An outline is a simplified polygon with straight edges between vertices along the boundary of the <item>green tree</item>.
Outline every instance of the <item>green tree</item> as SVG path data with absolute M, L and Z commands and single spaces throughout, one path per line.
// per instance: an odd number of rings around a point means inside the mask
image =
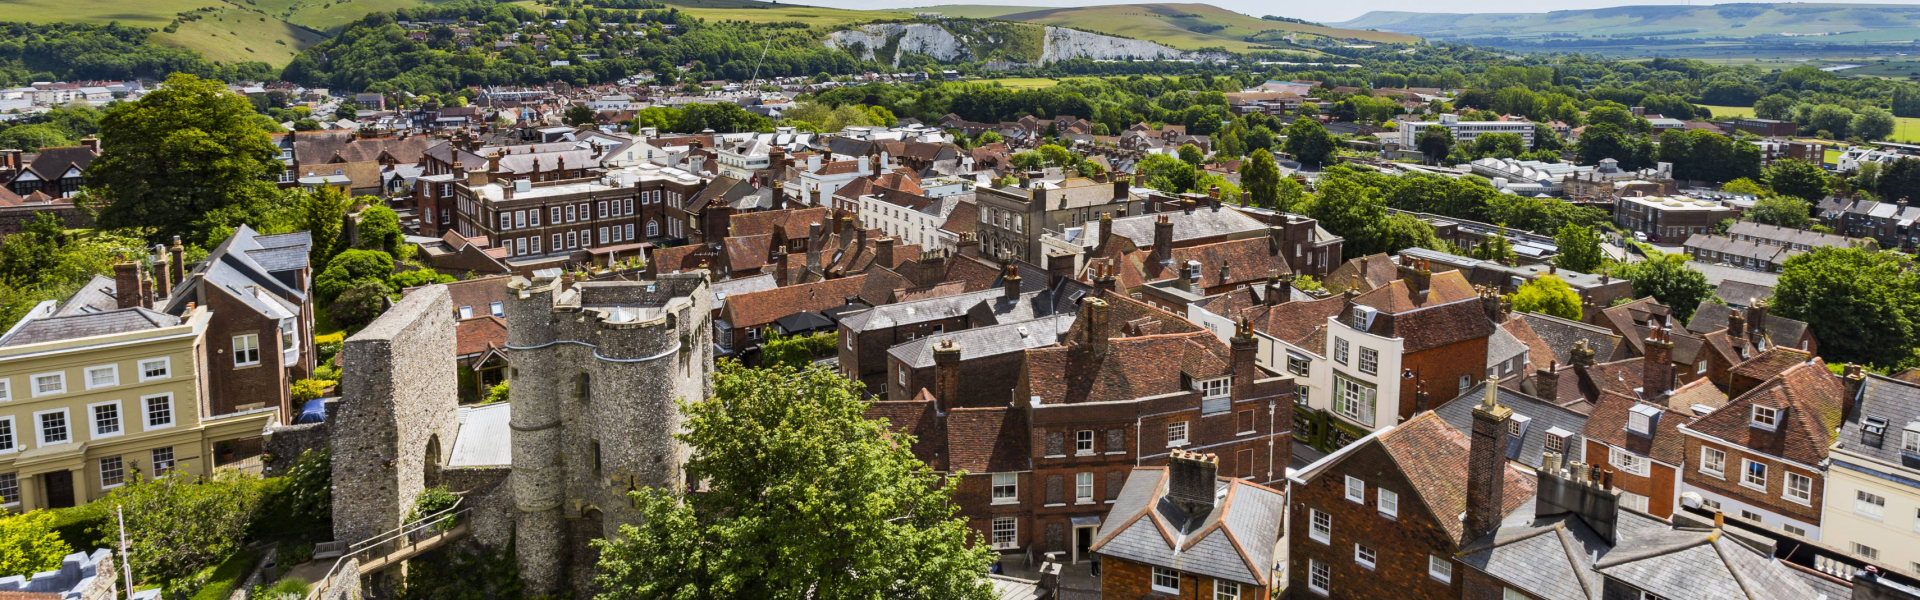
M 1423 128 L 1416 141 L 1416 146 L 1430 164 L 1435 164 L 1451 153 L 1454 145 L 1454 140 L 1451 130 L 1443 126 L 1437 125 L 1429 125 Z
M 1829 188 L 1828 176 L 1820 166 L 1810 162 L 1794 159 L 1780 159 L 1763 169 L 1762 180 L 1774 193 L 1797 197 L 1807 201 L 1817 201 L 1825 197 Z
M 115 105 L 100 121 L 101 154 L 88 167 L 87 207 L 98 211 L 97 223 L 104 228 L 153 227 L 149 240 L 158 243 L 177 235 L 201 245 L 210 231 L 256 220 L 279 195 L 272 177 L 282 169 L 277 146 L 251 119 L 253 107 L 245 97 L 231 93 L 221 82 L 175 73 L 160 86 L 136 101 Z
M 1895 128 L 1896 121 L 1893 115 L 1885 109 L 1869 106 L 1862 109 L 1855 114 L 1849 125 L 1849 130 L 1852 135 L 1868 140 L 1884 139 L 1892 134 Z
M 66 130 L 56 125 L 43 123 L 39 124 L 16 125 L 0 132 L 0 147 L 20 150 L 27 153 L 39 152 L 42 148 L 73 145 L 74 141 Z
M 593 125 L 596 121 L 597 113 L 591 108 L 585 105 L 574 105 L 565 110 L 563 117 L 563 121 L 570 126 L 579 127 Z
M 109 515 L 123 509 L 126 536 L 132 549 L 132 560 L 142 578 L 150 581 L 183 582 L 190 575 L 223 560 L 239 548 L 262 499 L 258 477 L 226 469 L 207 479 L 182 468 L 159 477 L 132 476 L 130 482 L 98 501 Z M 102 539 L 116 539 L 122 531 L 109 519 L 90 532 Z
M 1182 144 L 1177 150 L 1179 158 L 1183 161 L 1193 166 L 1198 167 L 1203 163 L 1205 156 L 1197 147 L 1192 144 Z
M 1594 273 L 1606 263 L 1607 259 L 1601 245 L 1601 239 L 1597 232 L 1588 227 L 1572 224 L 1562 225 L 1555 235 L 1555 240 L 1559 253 L 1554 259 L 1557 266 L 1564 269 L 1586 273 Z
M 334 186 L 321 186 L 312 190 L 299 192 L 297 198 L 296 228 L 309 232 L 313 244 L 309 254 L 312 272 L 324 272 L 328 264 L 337 254 L 346 249 L 342 232 L 346 215 L 353 201 L 343 192 Z
M 1920 199 L 1920 159 L 1909 157 L 1903 157 L 1879 168 L 1879 174 L 1874 180 L 1876 188 L 1874 191 L 1882 198 L 1888 201 L 1896 201 L 1900 199 Z
M 1337 174 L 1320 178 L 1319 195 L 1310 204 L 1306 213 L 1334 234 L 1344 237 L 1343 258 L 1352 258 L 1388 251 L 1391 241 L 1385 229 L 1387 218 L 1387 207 L 1378 190 L 1355 179 Z M 1345 172 L 1345 168 L 1338 168 L 1337 172 Z
M 1511 264 L 1515 257 L 1511 243 L 1507 236 L 1507 230 L 1504 224 L 1500 224 L 1497 235 L 1488 237 L 1485 241 L 1472 249 L 1470 254 L 1472 258 L 1492 261 L 1504 264 Z
M 328 307 L 328 311 L 335 321 L 346 326 L 363 325 L 371 322 L 387 309 L 390 304 L 389 295 L 394 292 L 385 282 L 368 279 L 359 281 L 340 293 Z
M 1757 223 L 1797 229 L 1806 229 L 1812 225 L 1809 203 L 1794 196 L 1766 196 L 1759 199 L 1752 210 L 1745 214 L 1749 219 Z
M 362 249 L 380 250 L 390 255 L 397 255 L 403 237 L 397 213 L 390 208 L 380 205 L 374 205 L 361 212 L 358 232 L 359 244 Z
M 685 467 L 689 481 L 705 481 L 704 493 L 683 495 L 651 488 L 630 494 L 642 517 L 639 525 L 623 525 L 615 538 L 593 542 L 600 551 L 601 600 L 641 600 L 695 598 L 905 598 L 989 600 L 993 595 L 984 574 L 993 556 L 984 544 L 970 543 L 971 531 L 955 513 L 952 486 L 911 454 L 910 445 L 877 421 L 865 419 L 862 387 L 825 368 L 746 369 L 725 361 L 714 378 L 715 398 L 681 404 L 687 432 L 678 436 L 695 451 Z
M 1822 104 L 1815 106 L 1802 108 L 1802 115 L 1795 120 L 1804 128 L 1816 132 L 1825 132 L 1834 139 L 1845 139 L 1849 134 L 1849 130 L 1854 118 L 1854 113 L 1846 107 L 1832 104 Z
M 1621 265 L 1613 270 L 1612 275 L 1632 281 L 1635 297 L 1643 298 L 1650 296 L 1669 307 L 1680 322 L 1687 321 L 1700 303 L 1711 296 L 1713 287 L 1705 275 L 1687 265 L 1688 257 L 1683 254 L 1667 254 L 1653 251 L 1646 261 Z
M 1774 313 L 1806 322 L 1820 343 L 1819 353 L 1830 362 L 1849 362 L 1890 367 L 1910 360 L 1920 345 L 1920 335 L 1916 335 L 1916 317 L 1920 317 L 1920 277 L 1914 272 L 1912 259 L 1897 252 L 1850 248 L 1824 247 L 1787 259 L 1771 300 Z
M 1556 275 L 1548 274 L 1520 286 L 1510 298 L 1514 311 L 1531 312 L 1549 315 L 1577 321 L 1582 318 L 1582 303 L 1579 294 Z
M 0 515 L 0 574 L 27 575 L 57 569 L 65 556 L 73 551 L 54 529 L 57 518 L 53 512 L 45 510 L 36 510 L 18 515 Z
M 337 255 L 330 263 L 327 269 L 314 279 L 314 289 L 322 305 L 330 305 L 346 290 L 364 281 L 386 282 L 394 271 L 393 260 L 386 252 L 372 250 L 348 250 Z
M 1794 98 L 1781 94 L 1774 94 L 1757 100 L 1754 106 L 1754 113 L 1756 117 L 1767 119 L 1789 120 L 1793 118 L 1793 108 L 1797 102 Z
M 761 351 L 762 364 L 769 367 L 785 366 L 803 370 L 814 362 L 814 358 L 826 355 L 834 350 L 838 335 L 832 332 L 824 332 L 809 336 L 782 336 L 770 331 Z
M 1333 158 L 1338 141 L 1317 121 L 1312 119 L 1303 118 L 1295 121 L 1287 129 L 1287 137 L 1283 149 L 1297 160 L 1305 164 L 1318 166 L 1328 164 Z
M 293 514 L 310 522 L 322 523 L 330 521 L 332 502 L 332 475 L 331 452 L 329 448 L 317 448 L 303 451 L 295 460 L 287 473 L 289 495 Z
M 1255 150 L 1250 158 L 1241 165 L 1241 185 L 1247 191 L 1254 206 L 1269 208 L 1278 208 L 1281 174 L 1273 157 L 1266 149 Z
M 1525 142 L 1518 134 L 1508 133 L 1486 133 L 1478 136 L 1474 139 L 1474 154 L 1478 157 L 1512 158 L 1526 152 Z

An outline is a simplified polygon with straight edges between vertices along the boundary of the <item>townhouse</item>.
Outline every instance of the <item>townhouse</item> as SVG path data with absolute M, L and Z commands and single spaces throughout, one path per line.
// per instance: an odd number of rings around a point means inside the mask
M 1862 372 L 1850 366 L 1845 378 L 1855 405 L 1835 438 L 1828 455 L 1825 488 L 1821 504 L 1822 541 L 1829 546 L 1850 552 L 1860 558 L 1912 576 L 1920 574 L 1920 384 Z
M 1218 458 L 1211 454 L 1174 450 L 1164 467 L 1140 467 L 1131 472 L 1112 508 L 1107 514 L 1090 550 L 1102 560 L 1101 597 L 1117 599 L 1161 596 L 1223 600 L 1269 600 L 1282 591 L 1284 564 L 1276 562 L 1284 556 L 1286 497 L 1284 491 L 1218 474 Z M 1193 560 L 1189 555 L 1207 556 L 1205 560 Z
M 259 234 L 244 224 L 189 272 L 185 272 L 183 250 L 177 238 L 167 252 L 165 276 L 146 281 L 146 271 L 118 264 L 110 293 L 104 286 L 88 286 L 95 291 L 86 302 L 99 306 L 116 297 L 121 307 L 146 306 L 176 317 L 184 317 L 197 307 L 206 307 L 219 316 L 208 325 L 209 359 L 205 362 L 208 414 L 217 415 L 263 410 L 276 414 L 281 422 L 291 422 L 295 411 L 290 395 L 291 383 L 311 377 L 317 361 L 313 340 L 315 328 L 310 255 L 312 243 L 309 233 Z M 151 289 L 151 294 L 128 291 Z
M 1627 231 L 1645 235 L 1651 242 L 1682 242 L 1692 235 L 1707 233 L 1715 229 L 1720 222 L 1730 219 L 1738 220 L 1744 211 L 1737 206 L 1705 199 L 1698 199 L 1682 196 L 1648 196 L 1637 194 L 1615 198 L 1614 223 Z
M 1920 240 L 1920 229 L 1913 225 L 1920 220 L 1920 206 L 1910 206 L 1906 198 L 1888 202 L 1836 196 L 1824 199 L 1816 205 L 1814 217 L 1837 233 L 1852 238 L 1866 238 L 1874 240 L 1883 248 L 1912 250 Z
M 1108 183 L 1103 176 L 1092 178 L 1072 178 L 1057 182 L 1042 181 L 1037 173 L 1028 172 L 1020 175 L 1018 186 L 1006 186 L 1004 180 L 996 180 L 993 186 L 976 188 L 975 193 L 979 222 L 975 227 L 983 252 L 990 256 L 1002 256 L 1037 264 L 1043 254 L 1043 236 L 1050 231 L 1058 231 L 1100 219 L 1103 215 L 1124 216 L 1141 214 L 1141 202 L 1133 193 L 1129 180 L 1120 178 Z
M 900 385 L 904 395 L 891 397 L 897 400 L 908 399 L 917 389 L 905 387 L 910 373 L 903 365 L 895 365 L 888 359 L 891 348 L 920 338 L 979 327 L 1027 322 L 1050 316 L 1075 314 L 1079 302 L 1092 289 L 1080 282 L 1064 278 L 1051 288 L 1043 278 L 1029 292 L 1024 278 L 1010 268 L 999 288 L 882 305 L 846 317 L 839 322 L 839 363 L 843 374 L 862 383 L 875 392 L 890 390 L 890 385 Z M 944 398 L 950 404 L 958 399 Z

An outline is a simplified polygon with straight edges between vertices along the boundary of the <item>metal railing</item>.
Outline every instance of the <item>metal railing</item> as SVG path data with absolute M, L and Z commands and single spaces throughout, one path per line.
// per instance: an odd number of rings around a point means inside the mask
M 398 553 L 453 530 L 471 513 L 472 508 L 464 505 L 464 498 L 460 498 L 452 506 L 361 541 L 346 545 L 344 553 L 340 554 L 324 578 L 312 583 L 310 591 L 305 600 L 318 600 L 323 597 L 335 579 L 350 560 L 359 559 L 362 566 L 373 560 Z M 342 542 L 327 542 L 337 549 Z

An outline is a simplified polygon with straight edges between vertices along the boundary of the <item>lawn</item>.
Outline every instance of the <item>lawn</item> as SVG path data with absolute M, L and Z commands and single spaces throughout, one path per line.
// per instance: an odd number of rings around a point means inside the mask
M 219 0 L 142 0 L 135 2 L 119 0 L 7 0 L 5 20 L 28 22 L 65 22 L 104 23 L 117 21 L 122 24 L 143 26 L 158 29 L 168 24 L 178 13 L 204 7 L 228 6 Z
M 1920 118 L 1908 117 L 1896 117 L 1895 129 L 1888 141 L 1894 141 L 1909 142 L 1920 141 Z M 1731 117 L 1749 117 L 1753 116 L 1751 107 L 1736 107 L 1700 105 L 1706 108 L 1710 109 L 1716 118 Z

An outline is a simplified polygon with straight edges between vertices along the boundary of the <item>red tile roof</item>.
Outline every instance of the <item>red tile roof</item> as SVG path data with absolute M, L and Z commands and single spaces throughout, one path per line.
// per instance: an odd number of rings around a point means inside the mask
M 1689 425 L 1689 430 L 1735 444 L 1751 451 L 1787 459 L 1806 465 L 1815 465 L 1825 460 L 1834 436 L 1843 419 L 1845 387 L 1840 377 L 1829 371 L 1823 360 L 1816 358 L 1811 361 L 1797 364 Z M 1752 407 L 1757 405 L 1779 410 L 1779 424 L 1771 429 L 1754 426 L 1752 422 Z
M 480 317 L 456 321 L 457 356 L 467 356 L 477 354 L 492 348 L 504 348 L 507 338 L 507 325 L 503 318 L 490 315 Z
M 955 408 L 948 412 L 946 429 L 946 447 L 949 457 L 948 470 L 972 473 L 1006 472 L 1030 470 L 1029 435 L 1024 408 L 995 407 L 991 408 Z
M 1463 545 L 1471 541 L 1459 516 L 1467 511 L 1467 494 L 1469 439 L 1430 411 L 1419 414 L 1377 438 L 1416 490 L 1418 499 L 1457 545 Z M 1501 509 L 1497 512 L 1503 516 L 1532 501 L 1535 494 L 1534 480 L 1508 461 L 1500 461 L 1505 466 Z
M 847 297 L 860 295 L 863 287 L 868 283 L 866 274 L 790 286 L 730 296 L 724 309 L 726 319 L 734 328 L 763 326 L 780 318 L 800 312 L 817 311 L 845 304 Z
M 1677 467 L 1683 463 L 1685 456 L 1683 435 L 1677 429 L 1693 419 L 1692 414 L 1661 405 L 1641 402 L 1632 396 L 1609 392 L 1603 395 L 1592 408 L 1582 434 L 1587 438 Z M 1662 411 L 1651 437 L 1628 432 L 1627 427 L 1632 408 L 1641 405 L 1656 407 Z

